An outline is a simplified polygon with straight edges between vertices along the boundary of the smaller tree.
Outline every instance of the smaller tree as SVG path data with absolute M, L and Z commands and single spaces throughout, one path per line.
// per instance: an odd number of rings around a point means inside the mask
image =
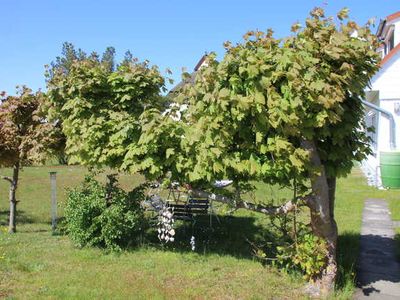
M 18 90 L 17 96 L 10 96 L 6 97 L 4 92 L 1 95 L 0 112 L 0 167 L 12 167 L 12 176 L 2 176 L 0 177 L 10 183 L 9 200 L 10 204 L 9 227 L 9 232 L 12 233 L 16 232 L 16 217 L 17 207 L 16 191 L 18 186 L 19 172 L 22 166 L 36 162 L 41 162 L 45 158 L 45 154 L 48 149 L 55 149 L 60 136 L 54 129 L 53 124 L 46 122 L 42 108 L 42 104 L 44 99 L 44 94 L 40 92 L 34 93 L 25 86 Z
M 132 57 L 131 53 L 127 52 L 123 61 L 114 69 L 113 55 L 114 48 L 108 47 L 101 60 L 94 54 L 84 60 L 74 60 L 70 67 L 68 72 L 64 72 L 63 67 L 53 68 L 47 84 L 49 105 L 48 118 L 62 122 L 62 131 L 66 138 L 66 146 L 65 150 L 70 163 L 78 163 L 91 166 L 106 166 L 120 170 L 129 171 L 132 164 L 124 164 L 127 152 L 137 144 L 141 135 L 142 127 L 145 123 L 142 118 L 143 112 L 164 109 L 166 99 L 160 95 L 165 89 L 165 81 L 156 66 L 151 66 L 148 61 L 141 62 L 137 59 Z

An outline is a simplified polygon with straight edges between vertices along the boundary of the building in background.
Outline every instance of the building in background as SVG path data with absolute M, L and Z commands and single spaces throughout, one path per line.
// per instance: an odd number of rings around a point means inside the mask
M 368 179 L 371 185 L 381 186 L 380 171 L 380 152 L 393 150 L 397 147 L 400 151 L 399 145 L 400 139 L 400 11 L 386 17 L 384 20 L 381 20 L 377 31 L 377 36 L 381 41 L 381 45 L 378 50 L 382 59 L 379 72 L 371 79 L 371 88 L 367 91 L 366 100 L 370 106 L 366 105 L 366 113 L 365 118 L 367 125 L 375 127 L 375 133 L 369 133 L 372 140 L 372 145 L 373 154 L 368 157 L 362 164 L 362 168 Z

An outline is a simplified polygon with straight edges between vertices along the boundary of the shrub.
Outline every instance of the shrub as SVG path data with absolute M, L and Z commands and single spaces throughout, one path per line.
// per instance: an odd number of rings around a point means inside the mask
M 95 246 L 102 247 L 112 250 L 119 250 L 123 247 L 135 246 L 139 243 L 139 239 L 144 229 L 146 224 L 143 212 L 140 206 L 140 201 L 144 199 L 144 186 L 140 186 L 127 193 L 116 185 L 115 176 L 109 176 L 110 180 L 108 184 L 104 185 L 97 181 L 92 174 L 85 177 L 84 182 L 78 187 L 68 191 L 65 212 L 66 226 L 67 232 L 75 245 L 80 247 L 87 246 Z
M 321 238 L 315 236 L 307 226 L 300 226 L 296 239 L 291 243 L 286 243 L 277 247 L 277 259 L 278 265 L 280 265 L 287 270 L 297 270 L 303 273 L 303 277 L 308 280 L 316 278 L 322 272 L 326 265 L 326 242 Z
M 298 221 L 294 217 L 288 216 L 277 216 L 273 218 L 270 229 L 265 236 L 261 238 L 262 247 L 260 247 L 252 243 L 254 255 L 266 263 L 271 263 L 291 273 L 293 272 L 302 274 L 304 279 L 313 280 L 319 276 L 326 266 L 326 242 L 321 238 L 314 235 L 310 226 Z

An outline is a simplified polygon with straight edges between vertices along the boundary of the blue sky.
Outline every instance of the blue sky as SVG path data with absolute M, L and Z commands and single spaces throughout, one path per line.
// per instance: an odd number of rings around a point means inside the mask
M 163 0 L 131 1 L 115 0 L 0 0 L 0 91 L 4 90 L 9 94 L 14 94 L 16 85 L 24 83 L 35 90 L 39 88 L 45 89 L 44 66 L 60 55 L 62 43 L 67 40 L 87 52 L 96 51 L 101 53 L 107 46 L 114 46 L 120 59 L 128 48 L 137 58 L 149 60 L 164 70 L 168 67 L 173 71 L 173 78 L 179 80 L 182 67 L 193 68 L 205 51 L 216 51 L 220 59 L 223 54 L 222 43 L 227 40 L 238 42 L 246 31 L 255 29 L 264 30 L 268 28 L 274 29 L 276 37 L 283 37 L 289 34 L 290 26 L 296 21 L 304 21 L 309 11 L 316 6 L 323 6 L 331 16 L 343 7 L 350 7 L 351 17 L 359 23 L 364 23 L 371 17 L 381 18 L 400 10 L 400 0 L 373 1 L 369 0 L 321 0 L 317 1 L 311 0 L 304 1 L 298 0 L 263 1 L 251 0 Z

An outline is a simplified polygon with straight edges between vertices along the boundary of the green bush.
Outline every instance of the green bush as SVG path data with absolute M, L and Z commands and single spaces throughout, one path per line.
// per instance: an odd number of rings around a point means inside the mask
M 261 247 L 253 244 L 253 251 L 255 255 L 265 263 L 271 263 L 291 273 L 303 274 L 303 279 L 312 280 L 319 276 L 326 266 L 327 246 L 325 240 L 313 234 L 310 226 L 298 221 L 291 215 L 273 217 L 270 229 L 266 235 L 260 239 Z
M 314 235 L 308 227 L 304 225 L 301 225 L 298 230 L 296 239 L 291 243 L 286 243 L 277 247 L 277 261 L 279 265 L 288 270 L 298 270 L 302 273 L 304 278 L 309 280 L 318 277 L 326 265 L 326 254 L 327 256 L 326 244 L 324 240 Z
M 88 175 L 80 186 L 74 189 L 69 190 L 67 194 L 67 200 L 65 210 L 66 228 L 67 232 L 74 244 L 80 247 L 87 246 L 95 246 L 102 247 L 112 250 L 121 250 L 122 247 L 134 246 L 138 244 L 146 223 L 143 212 L 140 206 L 140 201 L 144 199 L 144 187 L 140 186 L 127 193 L 115 184 L 116 181 L 114 176 L 109 176 L 110 181 L 106 186 L 95 180 L 94 175 Z

